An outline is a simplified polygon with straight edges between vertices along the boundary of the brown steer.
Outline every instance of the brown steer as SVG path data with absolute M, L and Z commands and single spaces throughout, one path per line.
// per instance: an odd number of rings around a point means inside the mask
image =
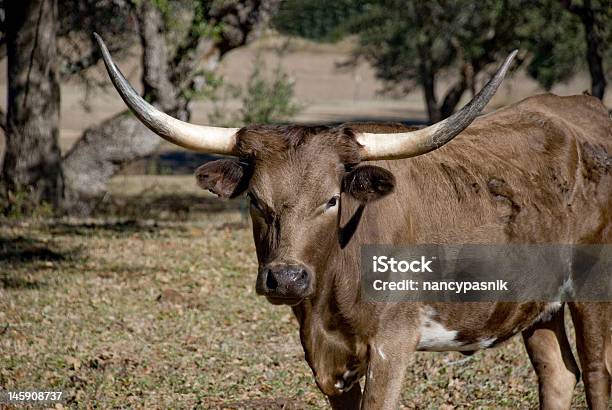
M 511 244 L 612 244 L 612 122 L 599 100 L 586 96 L 559 97 L 552 95 L 536 96 L 479 118 L 475 118 L 498 88 L 512 60 L 512 54 L 482 91 L 465 107 L 446 120 L 418 131 L 399 124 L 347 124 L 340 126 L 250 126 L 234 129 L 190 125 L 165 115 L 144 101 L 131 87 L 114 64 L 103 42 L 98 38 L 109 74 L 121 97 L 143 123 L 165 139 L 189 149 L 235 156 L 205 164 L 196 171 L 199 185 L 224 198 L 248 195 L 259 267 L 255 289 L 273 303 L 291 305 L 298 320 L 304 353 L 320 388 L 328 397 L 333 408 L 395 409 L 398 405 L 404 372 L 413 351 L 468 350 L 491 347 L 521 332 L 538 377 L 541 408 L 568 409 L 580 373 L 565 333 L 562 303 L 377 303 L 366 301 L 360 291 L 360 251 L 362 244 L 478 243 Z M 568 303 L 576 330 L 577 346 L 590 408 L 608 409 L 612 366 L 612 303 Z M 359 380 L 366 376 L 363 394 Z M 459 132 L 462 136 L 446 146 Z

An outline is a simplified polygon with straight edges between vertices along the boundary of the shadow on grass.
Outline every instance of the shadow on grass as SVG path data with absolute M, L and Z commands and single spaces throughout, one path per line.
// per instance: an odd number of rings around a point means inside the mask
M 0 274 L 0 288 L 17 290 L 18 289 L 39 289 L 47 284 L 39 281 L 27 279 L 19 277 L 13 277 L 6 274 Z
M 187 219 L 191 214 L 198 213 L 220 213 L 245 209 L 244 199 L 237 199 L 225 201 L 212 197 L 204 197 L 194 194 L 182 194 L 169 194 L 126 196 L 116 196 L 104 203 L 97 205 L 95 213 L 98 215 L 111 215 L 124 216 L 137 219 L 149 218 L 168 219 Z
M 9 289 L 38 289 L 46 285 L 46 283 L 31 277 L 30 266 L 42 263 L 53 263 L 64 262 L 72 258 L 78 252 L 73 250 L 69 251 L 56 251 L 53 244 L 28 237 L 19 236 L 15 237 L 10 237 L 0 236 L 0 288 Z M 21 268 L 27 266 L 28 273 L 27 276 Z M 48 269 L 47 265 L 40 269 Z
M 125 174 L 142 174 L 173 175 L 193 175 L 195 171 L 199 166 L 211 161 L 221 158 L 221 157 L 213 155 L 181 150 L 165 150 L 147 156 L 132 162 L 125 167 L 121 172 Z
M 50 223 L 47 226 L 51 233 L 57 235 L 71 235 L 88 236 L 93 234 L 97 231 L 125 234 L 131 234 L 141 232 L 152 232 L 156 231 L 157 226 L 156 222 L 148 223 L 132 219 L 109 222 L 79 222 L 75 223 L 59 222 Z
M 240 209 L 241 199 L 223 201 L 213 197 L 204 197 L 196 195 L 183 194 L 179 195 L 173 194 L 166 194 L 153 199 L 146 205 L 153 210 L 176 212 L 197 212 L 210 213 L 231 211 Z
M 68 253 L 64 252 L 58 252 L 54 250 L 46 243 L 33 238 L 19 236 L 17 237 L 0 237 L 0 262 L 8 262 L 10 263 L 21 262 L 25 263 L 41 261 L 48 261 L 53 262 L 66 260 Z

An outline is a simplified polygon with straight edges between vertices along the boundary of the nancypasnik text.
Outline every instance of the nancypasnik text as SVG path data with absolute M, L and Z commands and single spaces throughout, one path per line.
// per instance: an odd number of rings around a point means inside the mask
M 508 291 L 508 282 L 503 280 L 485 281 L 452 281 L 440 280 L 434 281 L 410 279 L 390 280 L 377 279 L 372 282 L 373 291 L 426 291 L 464 293 L 475 291 Z M 372 256 L 373 272 L 378 273 L 384 273 L 388 272 L 399 273 L 433 273 L 432 266 L 433 260 L 424 256 L 413 260 L 397 260 L 393 257 L 381 256 Z

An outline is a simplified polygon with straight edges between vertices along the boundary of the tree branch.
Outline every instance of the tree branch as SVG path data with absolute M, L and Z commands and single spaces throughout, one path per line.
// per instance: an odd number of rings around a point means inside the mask
M 187 34 L 176 51 L 172 60 L 173 71 L 171 75 L 171 82 L 181 90 L 191 82 L 200 62 L 204 59 L 209 70 L 214 70 L 222 57 L 228 52 L 246 44 L 253 38 L 259 35 L 260 28 L 266 25 L 275 9 L 280 5 L 280 0 L 244 0 L 242 1 L 228 1 L 215 3 L 210 7 L 201 6 L 203 9 L 196 9 Z M 210 31 L 209 35 L 202 35 L 203 25 Z

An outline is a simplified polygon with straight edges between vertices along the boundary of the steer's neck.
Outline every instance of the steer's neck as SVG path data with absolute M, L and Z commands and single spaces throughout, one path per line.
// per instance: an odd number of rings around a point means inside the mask
M 323 282 L 316 288 L 319 300 L 332 299 L 321 303 L 333 303 L 344 320 L 350 323 L 353 329 L 360 328 L 367 332 L 372 323 L 372 316 L 364 315 L 363 312 L 375 313 L 376 306 L 362 299 L 361 284 L 361 253 L 363 245 L 382 245 L 405 244 L 412 242 L 412 225 L 409 217 L 410 211 L 409 207 L 411 202 L 406 200 L 406 190 L 400 186 L 397 192 L 381 200 L 366 204 L 357 227 L 348 243 L 343 249 L 339 243 L 330 254 L 319 276 Z M 342 203 L 341 209 L 340 226 L 344 227 L 358 213 L 359 203 L 344 194 L 341 199 Z
M 383 303 L 369 303 L 361 297 L 361 249 L 363 245 L 373 244 L 382 245 L 393 245 L 423 242 L 424 238 L 417 238 L 415 234 L 418 230 L 411 217 L 422 203 L 430 199 L 419 196 L 408 182 L 416 176 L 427 174 L 427 169 L 415 169 L 413 164 L 406 160 L 376 163 L 392 171 L 396 177 L 398 183 L 394 193 L 380 200 L 366 205 L 358 225 L 348 243 L 342 248 L 339 241 L 316 268 L 317 278 L 315 297 L 293 308 L 300 325 L 300 336 L 308 362 L 315 372 L 330 371 L 330 363 L 358 361 L 363 362 L 370 336 L 374 335 L 377 327 L 387 305 Z M 345 194 L 341 198 L 340 228 L 344 226 L 355 214 L 360 205 Z M 430 192 L 435 196 L 436 190 L 442 188 L 434 187 Z

